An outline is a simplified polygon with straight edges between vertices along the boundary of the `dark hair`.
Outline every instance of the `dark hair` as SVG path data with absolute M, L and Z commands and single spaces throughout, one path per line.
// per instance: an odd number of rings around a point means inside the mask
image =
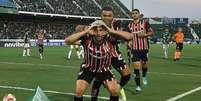
M 105 7 L 103 7 L 101 11 L 101 12 L 104 11 L 113 11 L 113 9 L 111 7 L 107 6 Z
M 133 9 L 132 12 L 134 11 L 138 11 L 136 12 L 140 13 L 139 9 Z

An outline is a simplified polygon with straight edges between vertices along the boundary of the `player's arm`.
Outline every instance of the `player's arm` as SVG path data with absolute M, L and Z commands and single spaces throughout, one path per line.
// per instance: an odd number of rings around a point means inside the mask
M 130 41 L 128 40 L 132 40 L 132 37 L 130 33 L 125 31 L 117 30 L 112 29 L 107 26 L 105 26 L 109 32 L 110 33 L 114 35 L 116 35 L 124 39 Z
M 90 27 L 84 30 L 85 31 L 78 32 L 69 36 L 66 38 L 65 39 L 65 43 L 68 44 L 73 44 L 80 40 L 80 38 L 86 35 L 88 34 L 86 33 L 93 34 L 92 30 L 93 26 L 90 26 Z
M 73 42 L 73 45 L 81 45 L 81 40 L 80 40 L 78 42 L 77 40 L 74 44 Z
M 177 41 L 176 40 L 175 36 L 177 35 L 173 35 L 171 39 L 172 39 L 173 42 Z
M 139 37 L 146 37 L 153 36 L 155 34 L 149 23 L 147 21 L 146 25 L 146 29 L 144 30 L 147 30 L 138 34 Z

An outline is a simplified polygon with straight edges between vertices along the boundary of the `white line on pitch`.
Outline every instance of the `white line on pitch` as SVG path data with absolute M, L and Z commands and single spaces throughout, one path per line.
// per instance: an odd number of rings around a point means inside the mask
M 58 67 L 67 69 L 71 68 L 69 69 L 77 69 L 76 66 L 70 66 L 66 65 L 68 66 L 63 65 L 59 65 L 47 64 L 38 64 L 28 63 L 24 63 L 10 62 L 0 62 L 0 63 L 4 64 L 17 65 L 22 65 L 37 66 L 41 66 L 54 67 Z M 182 76 L 197 77 L 201 77 L 201 75 L 197 74 L 187 74 L 173 73 L 168 73 L 154 72 L 148 72 L 151 74 L 165 75 L 169 75 Z
M 6 86 L 0 86 L 0 88 L 9 89 L 21 90 L 28 91 L 34 91 L 37 89 L 33 89 L 20 87 Z M 76 94 L 72 93 L 68 93 L 55 91 L 45 90 L 42 92 L 55 94 L 70 95 L 73 96 Z M 107 97 L 102 97 L 100 96 L 97 98 L 105 100 L 109 100 L 109 98 Z M 92 96 L 88 95 L 83 95 L 83 97 L 89 98 Z M 126 100 L 129 101 L 137 101 L 135 100 Z M 121 99 L 120 101 L 122 101 Z
M 198 87 L 187 92 L 181 94 L 174 97 L 170 98 L 167 100 L 165 101 L 175 101 L 184 97 L 198 91 L 201 90 L 201 86 L 199 87 Z
M 153 74 L 166 75 L 172 75 L 179 76 L 183 76 L 196 77 L 201 77 L 201 75 L 195 74 L 182 74 L 178 73 L 180 74 L 176 73 L 167 73 L 153 72 L 149 72 L 147 73 Z
M 29 63 L 25 63 L 11 62 L 0 62 L 0 63 L 5 64 L 18 65 L 23 65 L 36 66 L 44 66 L 57 67 L 66 68 L 70 68 L 74 69 L 74 66 L 70 66 L 66 65 L 67 66 L 63 65 L 59 65 L 47 64 L 37 64 Z
M 20 87 L 6 86 L 0 86 L 0 88 L 9 89 L 21 90 L 28 91 L 35 91 L 35 89 L 26 88 Z M 74 96 L 76 94 L 72 93 L 68 93 L 55 91 L 45 90 L 43 91 L 47 93 L 58 94 L 66 95 L 70 95 Z M 97 97 L 100 99 L 107 100 L 110 98 L 106 97 Z M 82 95 L 85 97 L 89 98 L 92 96 L 88 95 Z

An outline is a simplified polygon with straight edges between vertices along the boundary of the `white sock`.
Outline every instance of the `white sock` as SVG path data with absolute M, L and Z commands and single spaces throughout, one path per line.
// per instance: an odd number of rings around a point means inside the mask
M 80 52 L 79 51 L 75 52 L 77 53 L 78 59 L 80 59 Z
M 43 57 L 43 56 L 40 52 L 39 56 L 40 54 L 40 59 L 44 58 Z
M 84 57 L 84 50 L 82 50 L 81 49 L 80 54 L 82 57 L 83 59 Z
M 26 49 L 24 49 L 23 52 L 23 56 L 26 56 Z
M 72 52 L 72 50 L 70 50 L 68 54 L 68 59 L 70 59 Z
M 27 49 L 27 55 L 30 56 L 30 49 Z

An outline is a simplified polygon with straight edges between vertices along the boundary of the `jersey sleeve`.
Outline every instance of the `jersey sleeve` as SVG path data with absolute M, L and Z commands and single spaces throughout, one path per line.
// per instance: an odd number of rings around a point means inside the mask
M 145 30 L 148 32 L 154 31 L 153 30 L 151 26 L 147 20 L 145 23 Z
M 131 28 L 131 24 L 129 22 L 128 26 L 123 30 L 129 32 L 131 33 L 132 32 Z
M 89 35 L 85 35 L 86 36 L 82 36 L 80 39 L 81 41 L 81 45 L 86 45 L 90 39 L 90 36 Z

